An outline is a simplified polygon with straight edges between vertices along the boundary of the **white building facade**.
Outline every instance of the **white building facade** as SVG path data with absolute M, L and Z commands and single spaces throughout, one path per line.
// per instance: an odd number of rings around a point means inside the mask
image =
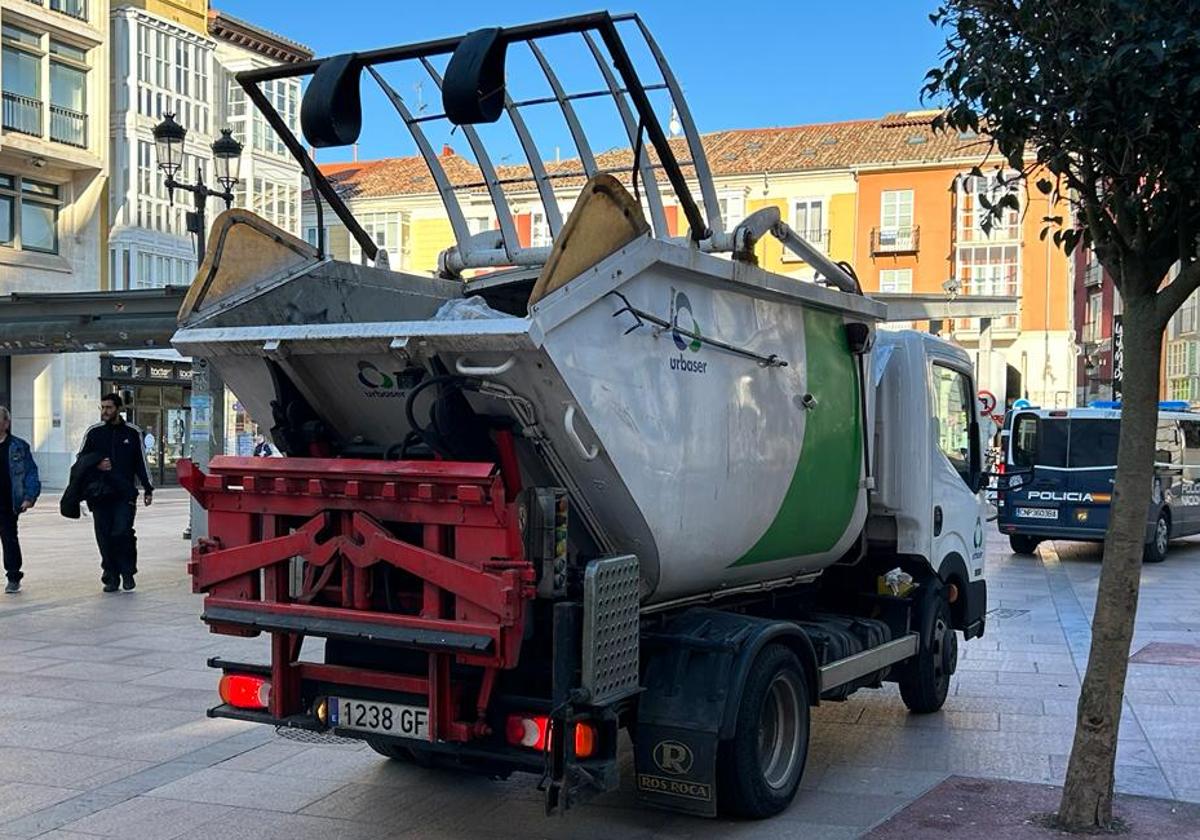
M 112 181 L 110 204 L 109 268 L 115 289 L 138 289 L 189 284 L 196 270 L 194 238 L 185 231 L 185 214 L 192 209 L 192 196 L 182 192 L 169 197 L 158 164 L 152 129 L 170 112 L 188 132 L 179 180 L 192 182 L 201 174 L 206 183 L 213 184 L 212 142 L 223 119 L 214 107 L 215 41 L 194 29 L 134 6 L 115 6 L 112 11 L 112 101 L 111 105 Z
M 106 288 L 109 280 L 103 258 L 107 185 L 109 57 L 108 50 L 109 3 L 105 0 L 0 0 L 2 118 L 0 122 L 0 294 L 90 291 Z M 14 433 L 30 441 L 46 487 L 63 487 L 73 455 L 85 431 L 98 415 L 99 363 L 97 354 L 26 354 L 22 348 L 0 347 L 0 403 L 11 407 Z
M 283 230 L 299 237 L 301 233 L 302 168 L 289 154 L 284 144 L 246 95 L 233 76 L 241 71 L 310 60 L 313 53 L 306 47 L 219 11 L 212 11 L 209 18 L 209 30 L 216 43 L 216 58 L 219 76 L 218 102 L 223 118 L 222 127 L 228 127 L 243 146 L 239 183 L 235 188 L 234 206 L 247 208 Z M 265 82 L 260 88 L 296 136 L 300 136 L 299 116 L 301 89 L 300 79 L 282 79 Z

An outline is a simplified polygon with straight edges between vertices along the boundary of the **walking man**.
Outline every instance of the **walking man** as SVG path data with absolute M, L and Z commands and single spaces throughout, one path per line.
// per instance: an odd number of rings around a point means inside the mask
M 5 594 L 16 594 L 20 589 L 22 576 L 22 556 L 18 538 L 18 518 L 21 513 L 31 508 L 37 501 L 41 488 L 38 470 L 27 442 L 10 434 L 11 416 L 8 408 L 0 405 L 0 540 L 3 550 L 3 563 L 7 580 Z
M 88 506 L 92 512 L 96 539 L 101 556 L 102 580 L 104 592 L 115 592 L 119 585 L 126 590 L 134 590 L 137 559 L 134 523 L 138 494 L 137 483 L 143 488 L 145 505 L 151 505 L 153 491 L 146 460 L 141 431 L 131 424 L 126 423 L 120 413 L 122 401 L 118 393 L 104 395 L 101 401 L 101 422 L 88 429 L 76 462 L 88 456 L 100 457 L 95 469 L 101 473 L 107 492 L 88 499 Z

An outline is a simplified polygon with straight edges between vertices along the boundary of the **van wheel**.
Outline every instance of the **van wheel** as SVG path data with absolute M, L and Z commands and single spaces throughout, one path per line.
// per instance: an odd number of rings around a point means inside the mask
M 1170 532 L 1170 521 L 1169 514 L 1165 511 L 1160 511 L 1156 520 L 1153 539 L 1145 545 L 1143 559 L 1144 563 L 1156 563 L 1163 562 L 1166 558 L 1169 546 Z
M 1034 555 L 1041 540 L 1035 537 L 1026 535 L 1018 535 L 1014 534 L 1009 536 L 1010 546 L 1014 553 L 1025 556 Z
M 809 743 L 810 710 L 807 685 L 803 670 L 795 654 L 783 645 L 771 644 L 759 653 L 745 683 L 733 738 L 720 744 L 717 771 L 718 801 L 722 811 L 730 815 L 754 819 L 770 817 L 783 811 L 793 800 L 804 770 Z
M 951 675 L 955 672 L 957 661 L 957 636 L 952 626 L 950 606 L 940 592 L 930 594 L 925 602 L 934 612 L 931 632 L 927 638 L 922 638 L 917 656 L 905 667 L 898 681 L 901 696 L 908 709 L 913 713 L 924 714 L 935 712 L 941 709 L 947 697 Z M 930 626 L 923 622 L 922 627 Z

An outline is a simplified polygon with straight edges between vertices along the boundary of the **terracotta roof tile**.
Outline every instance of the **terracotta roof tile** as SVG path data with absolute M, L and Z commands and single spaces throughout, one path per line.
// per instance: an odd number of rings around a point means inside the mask
M 987 138 L 932 131 L 933 111 L 899 112 L 877 119 L 770 128 L 735 129 L 704 134 L 701 139 L 714 177 L 882 166 L 920 165 L 942 161 L 980 161 L 987 150 Z M 434 183 L 419 155 L 360 162 L 323 164 L 319 166 L 345 197 L 376 197 L 436 192 Z M 454 186 L 462 187 L 483 181 L 478 167 L 467 159 L 448 151 L 439 158 Z M 598 168 L 616 171 L 627 182 L 633 156 L 630 148 L 618 148 L 596 154 Z M 506 193 L 531 192 L 534 185 L 527 166 L 500 166 L 496 173 L 501 180 L 525 179 L 524 183 L 505 184 Z M 578 158 L 543 164 L 550 175 L 565 175 L 582 171 Z M 685 139 L 674 138 L 671 143 L 679 161 L 691 160 Z M 554 178 L 557 188 L 583 183 L 580 176 Z M 684 166 L 686 175 L 693 177 L 691 166 Z

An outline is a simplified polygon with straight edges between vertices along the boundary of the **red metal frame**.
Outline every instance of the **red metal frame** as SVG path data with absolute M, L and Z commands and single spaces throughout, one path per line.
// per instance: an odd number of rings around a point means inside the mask
M 501 469 L 490 463 L 435 461 L 376 461 L 316 458 L 270 458 L 214 457 L 206 474 L 185 458 L 176 464 L 180 482 L 208 512 L 208 537 L 197 544 L 188 567 L 195 591 L 205 593 L 205 611 L 225 616 L 225 621 L 208 618 L 213 632 L 255 636 L 257 629 L 229 621 L 229 608 L 267 618 L 281 616 L 304 621 L 356 621 L 396 629 L 487 637 L 488 651 L 446 649 L 448 645 L 412 645 L 427 652 L 428 672 L 418 676 L 298 661 L 303 634 L 272 629 L 272 691 L 270 711 L 277 719 L 302 713 L 300 691 L 304 679 L 329 681 L 340 685 L 423 694 L 429 699 L 431 739 L 465 741 L 488 732 L 484 719 L 499 671 L 518 665 L 527 607 L 536 592 L 534 568 L 524 557 L 515 499 L 520 479 L 511 477 L 502 446 Z M 372 569 L 381 563 L 400 569 L 422 581 L 411 612 L 379 611 L 372 587 Z M 468 687 L 451 679 L 451 662 L 482 667 L 482 678 Z M 306 588 L 297 598 L 289 590 L 291 558 L 305 560 Z M 394 536 L 395 525 L 420 525 L 421 545 Z M 461 720 L 457 710 L 466 690 L 474 691 L 474 720 Z

